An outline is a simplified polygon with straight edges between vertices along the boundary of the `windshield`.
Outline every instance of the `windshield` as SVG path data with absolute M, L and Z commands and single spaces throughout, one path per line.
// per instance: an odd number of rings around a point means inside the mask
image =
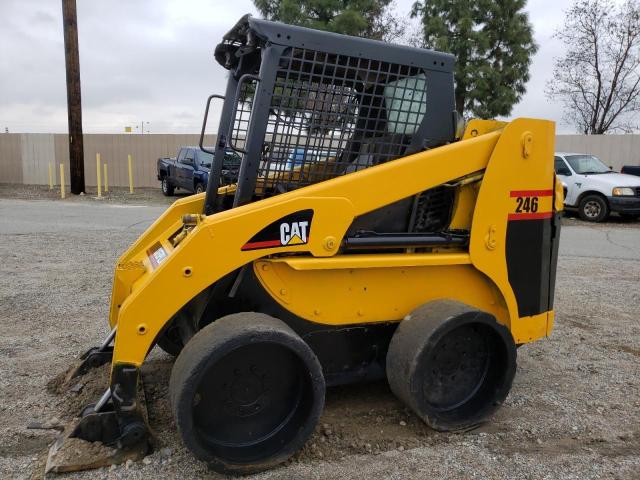
M 196 154 L 197 152 L 197 158 L 201 166 L 205 167 L 206 168 L 211 168 L 212 161 L 214 156 L 210 154 L 197 149 Z
M 574 171 L 579 174 L 598 174 L 610 172 L 610 169 L 595 156 L 587 155 L 570 155 L 565 157 Z

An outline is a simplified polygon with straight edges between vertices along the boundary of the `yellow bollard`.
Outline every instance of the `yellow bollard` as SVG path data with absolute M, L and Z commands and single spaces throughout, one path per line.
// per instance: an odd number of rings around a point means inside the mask
M 130 194 L 133 194 L 134 192 L 133 176 L 132 169 L 132 157 L 129 153 L 128 158 L 128 166 L 129 182 L 129 186 Z
M 103 165 L 104 169 L 104 191 L 107 192 L 109 191 L 108 184 L 108 175 L 107 164 L 106 161 Z
M 65 186 L 64 169 L 64 165 L 62 162 L 60 165 L 60 186 L 61 186 L 60 190 L 61 194 L 61 198 L 64 199 L 65 197 Z
M 49 162 L 48 168 L 49 180 L 49 190 L 52 190 L 53 188 L 53 171 L 52 162 Z
M 96 158 L 97 178 L 97 194 L 98 198 L 101 198 L 101 174 L 100 157 L 100 153 L 96 153 Z

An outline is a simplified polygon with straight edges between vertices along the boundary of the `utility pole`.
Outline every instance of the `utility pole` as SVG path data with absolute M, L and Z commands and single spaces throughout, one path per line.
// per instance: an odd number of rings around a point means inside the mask
M 149 133 L 149 124 L 150 122 L 141 121 L 140 124 L 140 134 L 144 134 L 145 133 L 144 129 L 145 123 L 147 126 L 147 133 Z M 137 131 L 138 127 L 136 124 L 136 129 Z
M 63 25 L 64 35 L 67 93 L 69 152 L 71 192 L 76 195 L 85 191 L 82 120 L 80 75 L 78 41 L 76 0 L 62 0 Z

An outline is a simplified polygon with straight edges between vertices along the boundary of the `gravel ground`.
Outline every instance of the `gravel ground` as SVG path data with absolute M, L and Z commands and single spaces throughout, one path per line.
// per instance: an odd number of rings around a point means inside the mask
M 396 400 L 384 382 L 329 389 L 324 416 L 308 445 L 286 465 L 253 477 L 259 479 L 290 478 L 442 478 L 551 479 L 640 478 L 640 222 L 591 225 L 567 218 L 563 231 L 556 292 L 556 327 L 551 337 L 519 349 L 518 373 L 510 396 L 489 424 L 463 434 L 436 433 L 428 428 Z M 27 430 L 28 423 L 65 421 L 69 415 L 68 402 L 79 406 L 85 399 L 57 395 L 46 385 L 79 354 L 105 337 L 112 270 L 117 257 L 164 209 L 168 201 L 152 190 L 103 201 L 94 200 L 90 195 L 65 201 L 10 200 L 6 198 L 46 198 L 46 190 L 0 186 L 0 306 L 0 393 L 0 478 L 42 478 L 42 456 L 56 436 L 53 430 Z M 169 412 L 167 387 L 172 361 L 165 353 L 153 351 L 143 370 L 150 423 L 160 442 L 157 451 L 143 461 L 95 471 L 64 475 L 68 478 L 219 478 L 182 447 Z M 81 395 L 93 395 L 89 387 Z

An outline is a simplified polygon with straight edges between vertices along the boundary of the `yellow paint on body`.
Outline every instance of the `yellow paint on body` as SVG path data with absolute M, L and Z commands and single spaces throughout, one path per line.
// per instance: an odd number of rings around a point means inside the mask
M 371 323 L 391 321 L 399 321 L 420 305 L 432 300 L 444 298 L 455 299 L 491 313 L 503 324 L 509 325 L 509 315 L 500 292 L 480 273 L 471 264 L 448 264 L 447 254 L 422 254 L 416 256 L 441 257 L 430 265 L 396 266 L 405 262 L 402 258 L 389 258 L 388 266 L 372 267 L 354 258 L 354 264 L 351 268 L 301 269 L 292 268 L 287 260 L 261 260 L 254 263 L 254 270 L 263 287 L 284 307 L 301 318 L 314 322 L 329 325 L 345 325 L 357 323 Z M 387 257 L 403 257 L 405 254 L 394 254 Z
M 553 155 L 554 123 L 540 120 L 520 119 L 510 122 L 470 121 L 463 140 L 205 217 L 186 229 L 182 217 L 202 213 L 205 193 L 177 200 L 119 259 L 115 272 L 110 311 L 110 325 L 118 327 L 113 362 L 141 365 L 161 328 L 191 299 L 224 276 L 252 263 L 261 283 L 277 302 L 309 321 L 331 325 L 346 325 L 369 322 L 399 321 L 416 306 L 436 298 L 454 298 L 494 314 L 498 320 L 509 327 L 517 343 L 527 343 L 549 334 L 552 324 L 552 311 L 520 319 L 516 299 L 508 279 L 505 250 L 507 218 L 513 207 L 512 190 L 546 190 L 554 188 Z M 364 255 L 340 255 L 341 240 L 356 217 L 444 183 L 456 185 L 455 225 L 471 229 L 469 248 L 435 249 L 431 252 Z M 308 209 L 315 211 L 307 244 L 290 245 L 262 250 L 240 250 L 245 243 L 266 226 L 291 213 Z M 166 254 L 156 268 L 151 262 L 149 250 L 159 244 Z M 136 327 L 144 321 L 147 334 L 139 335 Z M 524 149 L 522 140 L 524 133 L 531 136 Z M 233 185 L 220 188 L 219 192 L 235 190 Z M 183 275 L 187 267 L 191 275 Z

